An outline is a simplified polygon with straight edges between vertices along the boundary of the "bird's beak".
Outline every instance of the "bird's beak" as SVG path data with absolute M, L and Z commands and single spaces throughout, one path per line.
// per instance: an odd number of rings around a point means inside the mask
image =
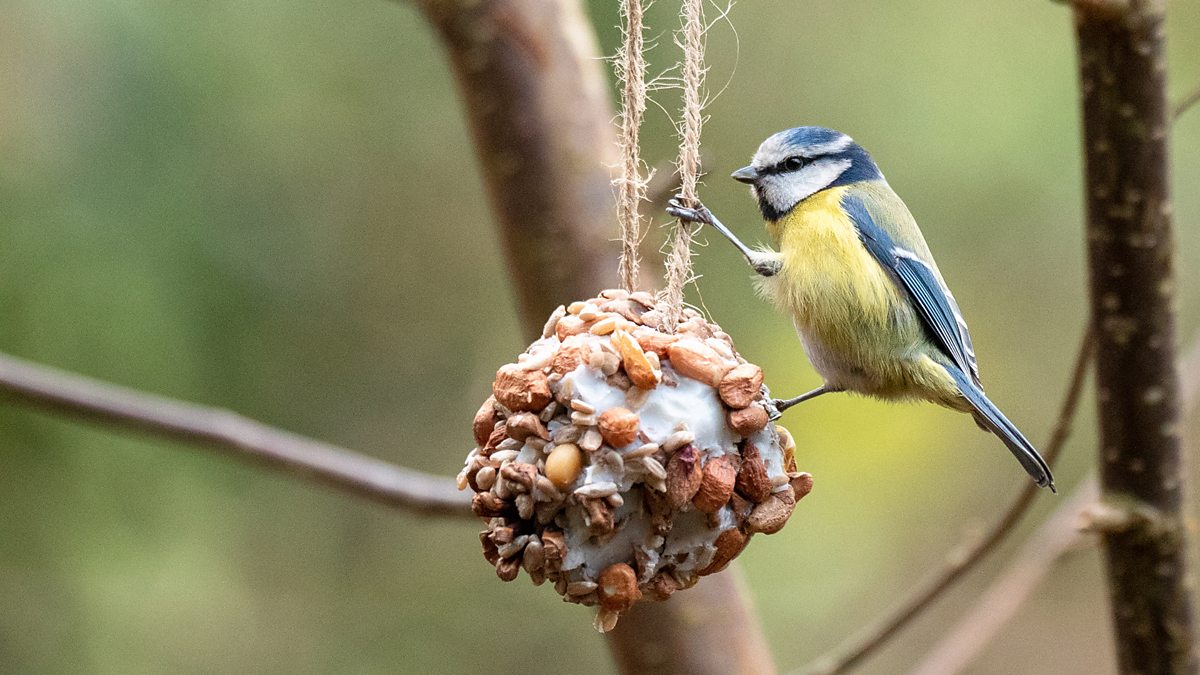
M 758 173 L 751 165 L 737 170 L 731 174 L 732 178 L 740 182 L 748 184 L 754 184 L 759 177 Z

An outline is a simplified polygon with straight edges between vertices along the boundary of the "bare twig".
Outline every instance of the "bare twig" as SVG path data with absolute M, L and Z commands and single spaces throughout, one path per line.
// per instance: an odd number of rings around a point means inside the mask
M 841 673 L 860 662 L 884 644 L 900 630 L 918 616 L 997 547 L 1015 527 L 1024 515 L 1040 491 L 1036 484 L 1028 482 L 1002 516 L 981 539 L 954 552 L 946 558 L 942 569 L 924 583 L 900 605 L 834 652 L 814 662 L 804 672 L 815 674 Z M 1056 424 L 1044 449 L 1046 462 L 1053 464 L 1069 435 L 1094 350 L 1092 331 L 1087 329 L 1081 342 L 1071 377 Z
M 1100 423 L 1099 461 L 1103 505 L 1119 526 L 1102 532 L 1119 668 L 1123 672 L 1198 672 L 1200 665 L 1195 646 L 1192 587 L 1187 556 L 1189 532 L 1182 513 L 1187 475 L 1183 468 L 1175 329 L 1176 290 L 1168 146 L 1170 114 L 1166 99 L 1165 3 L 1152 0 L 1130 0 L 1126 9 L 1110 14 L 1076 3 L 1074 14 L 1078 48 L 1085 161 L 1086 231 L 1092 321 L 1096 327 L 1098 416 Z
M 939 642 L 912 672 L 918 675 L 953 675 L 971 663 L 999 630 L 1010 620 L 1029 597 L 1059 558 L 1078 544 L 1083 535 L 1078 528 L 1081 511 L 1098 498 L 1099 490 L 1095 474 L 1091 473 L 1076 488 L 1039 527 L 1015 555 L 1012 561 L 993 582 L 967 614 L 950 631 L 944 632 Z
M 1177 102 L 1172 109 L 1172 120 L 1176 121 L 1191 108 L 1200 102 L 1200 85 L 1197 86 Z
M 211 408 L 136 391 L 0 354 L 0 392 L 11 402 L 40 407 L 90 421 L 113 425 L 206 447 L 230 456 L 328 485 L 352 495 L 413 512 L 443 516 L 472 517 L 467 496 L 457 491 L 451 479 L 407 469 L 342 448 L 276 429 L 225 410 Z

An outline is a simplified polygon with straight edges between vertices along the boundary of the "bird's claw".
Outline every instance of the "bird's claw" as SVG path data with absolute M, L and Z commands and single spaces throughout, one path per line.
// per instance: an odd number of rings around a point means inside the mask
M 782 413 L 778 407 L 778 403 L 782 400 L 778 399 L 767 399 L 764 403 L 764 407 L 768 415 L 768 421 L 773 423 L 782 417 Z
M 683 220 L 710 225 L 714 224 L 711 211 L 701 203 L 695 208 L 684 206 L 683 195 L 677 195 L 668 201 L 667 213 L 672 216 Z

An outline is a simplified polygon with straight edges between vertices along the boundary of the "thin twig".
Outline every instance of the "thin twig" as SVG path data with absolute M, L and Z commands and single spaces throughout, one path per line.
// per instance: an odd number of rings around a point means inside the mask
M 1178 101 L 1172 109 L 1172 121 L 1177 121 L 1186 112 L 1195 105 L 1200 102 L 1200 85 L 1197 85 L 1195 88 Z
M 1035 483 L 1028 482 L 1002 516 L 981 539 L 948 555 L 942 569 L 918 588 L 905 602 L 833 653 L 817 660 L 804 671 L 811 675 L 841 673 L 864 659 L 883 645 L 901 629 L 918 616 L 996 548 L 1016 526 L 1041 490 Z M 1053 464 L 1069 435 L 1094 350 L 1093 334 L 1089 327 L 1082 339 L 1071 377 L 1056 424 L 1046 445 L 1044 455 L 1049 464 Z
M 472 518 L 468 496 L 456 490 L 453 480 L 401 467 L 342 448 L 276 429 L 225 410 L 193 404 L 136 391 L 9 356 L 0 353 L 0 393 L 12 403 L 35 406 L 87 420 L 122 427 L 201 446 L 235 457 L 324 484 L 352 495 L 421 514 Z
M 1016 554 L 1005 570 L 993 582 L 967 614 L 951 630 L 944 632 L 938 644 L 912 671 L 915 675 L 949 675 L 959 672 L 973 661 L 994 636 L 1017 612 L 1060 558 L 1079 543 L 1085 535 L 1078 528 L 1081 512 L 1098 499 L 1099 489 L 1096 475 L 1092 471 L 1039 527 Z

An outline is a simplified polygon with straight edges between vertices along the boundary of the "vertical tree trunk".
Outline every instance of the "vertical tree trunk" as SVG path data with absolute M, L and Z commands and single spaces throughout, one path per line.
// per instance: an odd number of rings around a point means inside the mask
M 516 292 L 525 336 L 535 338 L 552 310 L 559 304 L 593 296 L 598 290 L 615 285 L 616 253 L 611 241 L 617 231 L 610 168 L 618 163 L 613 112 L 594 35 L 578 2 L 570 0 L 423 0 L 419 5 L 446 48 L 457 82 Z M 447 186 L 451 196 L 457 186 Z
M 591 296 L 616 281 L 615 206 L 608 168 L 617 164 L 613 114 L 593 33 L 577 0 L 420 0 L 419 5 L 442 40 L 456 74 L 515 287 L 526 336 L 536 338 L 550 312 L 559 304 Z M 607 637 L 620 671 L 626 673 L 771 673 L 775 670 L 758 623 L 745 601 L 733 566 L 725 572 L 703 579 L 695 588 L 675 594 L 667 603 L 643 603 L 630 611 Z
M 1164 3 L 1160 0 L 1076 0 L 1074 6 L 1078 41 L 1084 129 L 1088 253 L 1092 312 L 1097 338 L 1097 382 L 1103 502 L 1109 516 L 1102 525 L 1120 669 L 1127 673 L 1197 672 L 1185 529 L 1181 513 L 1183 486 L 1174 317 L 1173 243 L 1168 168 L 1169 116 L 1165 98 Z

